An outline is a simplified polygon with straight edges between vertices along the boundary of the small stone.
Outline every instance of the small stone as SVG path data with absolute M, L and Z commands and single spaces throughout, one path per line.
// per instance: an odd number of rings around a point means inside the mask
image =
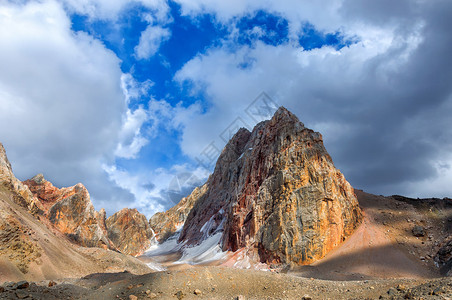
M 131 284 L 127 286 L 127 290 L 128 288 L 129 290 L 133 288 L 134 286 Z
M 146 293 L 148 295 L 152 292 L 150 290 L 146 290 L 145 294 Z
M 245 296 L 241 295 L 240 295 L 236 297 L 235 296 L 235 300 L 245 300 Z
M 394 288 L 390 288 L 387 293 L 388 293 L 389 296 L 394 296 L 397 292 L 398 291 Z
M 443 287 L 436 287 L 438 288 L 434 289 L 432 294 L 435 295 L 440 295 L 444 293 L 445 292 Z
M 3 293 L 5 291 L 4 287 L 0 286 L 0 293 Z
M 416 237 L 422 237 L 426 234 L 425 233 L 424 227 L 423 227 L 419 225 L 415 225 L 412 230 L 413 235 Z
M 48 287 L 52 287 L 56 285 L 57 285 L 57 283 L 51 280 L 50 282 L 49 280 Z
M 308 295 L 304 295 L 302 298 L 302 300 L 312 300 L 312 297 Z
M 413 296 L 411 291 L 408 291 L 404 296 L 405 299 L 413 299 Z
M 397 290 L 403 292 L 407 289 L 406 288 L 403 284 L 399 284 L 397 287 Z
M 151 299 L 157 298 L 157 294 L 156 294 L 152 292 L 149 294 L 148 293 L 148 297 Z
M 182 291 L 178 291 L 175 295 L 179 300 L 183 299 L 185 295 L 184 295 Z
M 138 300 L 138 297 L 134 295 L 129 295 L 128 299 L 131 300 Z
M 195 289 L 194 292 L 195 295 L 201 295 L 202 293 L 202 291 L 198 289 Z
M 29 283 L 26 281 L 19 281 L 21 282 L 17 282 L 13 287 L 13 289 L 24 289 L 29 287 Z
M 18 299 L 24 299 L 30 297 L 29 293 L 25 291 L 18 290 L 18 292 L 17 290 L 15 294 L 17 298 Z

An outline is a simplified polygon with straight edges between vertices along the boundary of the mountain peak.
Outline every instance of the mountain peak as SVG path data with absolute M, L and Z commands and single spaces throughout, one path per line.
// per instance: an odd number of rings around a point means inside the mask
M 213 173 L 207 182 L 207 191 L 198 197 L 186 220 L 178 240 L 188 247 L 200 244 L 209 237 L 215 237 L 223 251 L 234 251 L 244 250 L 264 263 L 287 263 L 304 264 L 312 262 L 322 257 L 352 233 L 361 220 L 361 212 L 353 189 L 333 163 L 325 148 L 320 134 L 304 127 L 297 117 L 284 107 L 280 107 L 271 119 L 257 124 L 251 133 L 246 130 L 239 130 L 226 146 L 219 157 Z
M 40 173 L 36 175 L 32 178 L 30 179 L 32 180 L 37 184 L 42 184 L 46 181 L 48 181 L 43 177 L 45 176 L 41 173 Z
M 280 106 L 276 112 L 274 114 L 271 120 L 272 123 L 300 123 L 304 126 L 305 125 L 301 123 L 297 116 L 292 113 L 287 109 L 283 106 Z

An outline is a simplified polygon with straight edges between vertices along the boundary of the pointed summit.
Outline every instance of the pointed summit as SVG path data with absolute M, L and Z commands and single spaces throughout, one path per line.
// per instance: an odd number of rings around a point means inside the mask
M 271 120 L 271 121 L 276 122 L 299 122 L 301 123 L 297 117 L 283 106 L 280 106 L 276 112 L 274 114 Z M 303 124 L 302 124 L 303 126 L 305 125 Z
M 196 246 L 206 240 L 217 242 L 223 251 L 240 251 L 260 262 L 269 263 L 284 263 L 307 264 L 320 258 L 337 246 L 352 233 L 361 221 L 362 215 L 353 189 L 333 163 L 323 144 L 322 135 L 305 127 L 296 116 L 281 106 L 270 120 L 258 123 L 250 134 L 247 130 L 241 130 L 231 139 L 222 152 L 216 164 L 215 169 L 206 184 L 206 191 L 197 197 L 181 231 L 178 241 L 186 247 Z

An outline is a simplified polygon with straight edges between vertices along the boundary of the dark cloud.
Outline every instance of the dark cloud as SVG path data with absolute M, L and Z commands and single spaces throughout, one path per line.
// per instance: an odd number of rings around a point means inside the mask
M 278 98 L 279 102 L 295 112 L 306 125 L 324 133 L 325 143 L 336 164 L 354 186 L 379 194 L 403 193 L 413 195 L 427 191 L 432 192 L 431 188 L 416 183 L 434 182 L 440 180 L 445 168 L 438 168 L 439 165 L 450 165 L 452 142 L 452 57 L 449 53 L 452 48 L 452 17 L 452 1 L 373 1 L 344 1 L 338 12 L 344 21 L 342 31 L 347 35 L 359 34 L 360 41 L 333 54 L 328 48 L 304 53 L 290 47 L 274 47 L 262 46 L 245 53 L 254 60 L 253 67 L 247 70 L 248 74 L 241 71 L 231 70 L 227 63 L 222 64 L 221 59 L 228 61 L 226 52 L 217 49 L 186 65 L 178 76 L 203 83 L 216 105 L 224 98 L 221 94 L 227 91 L 229 99 L 241 97 L 252 99 L 252 90 L 256 95 L 263 90 Z M 220 76 L 222 71 L 241 79 L 236 80 Z M 452 194 L 452 189 L 446 188 L 437 192 L 436 196 L 446 192 Z M 243 94 L 231 95 L 231 87 Z M 204 73 L 196 73 L 193 65 L 197 66 Z M 242 85 L 248 87 L 244 95 Z M 209 70 L 215 63 L 215 70 Z

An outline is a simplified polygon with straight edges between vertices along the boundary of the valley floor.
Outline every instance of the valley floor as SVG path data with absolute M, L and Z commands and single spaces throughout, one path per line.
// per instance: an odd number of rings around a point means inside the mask
M 159 299 L 304 299 L 346 299 L 448 299 L 452 294 L 452 278 L 443 278 L 430 280 L 406 279 L 367 280 L 355 281 L 335 281 L 303 278 L 290 275 L 250 270 L 233 269 L 224 267 L 200 267 L 184 270 L 159 272 L 138 276 L 127 273 L 105 274 L 94 274 L 81 279 L 59 284 L 52 287 L 33 285 L 19 290 L 7 285 L 6 291 L 0 294 L 0 299 L 26 298 L 31 299 Z
M 212 262 L 207 266 L 171 263 L 181 258 L 178 254 L 141 258 L 146 262 L 152 260 L 167 261 L 163 264 L 168 270 L 138 276 L 127 273 L 95 274 L 79 279 L 58 280 L 56 285 L 48 288 L 48 282 L 41 282 L 22 289 L 15 287 L 11 284 L 4 284 L 5 291 L 0 294 L 0 299 L 22 298 L 35 299 L 206 299 L 304 299 L 375 299 L 452 299 L 452 278 L 441 277 L 439 270 L 434 264 L 433 257 L 439 248 L 440 242 L 450 235 L 451 205 L 441 200 L 434 203 L 403 198 L 392 198 L 372 195 L 360 191 L 356 191 L 360 204 L 363 209 L 365 217 L 363 222 L 353 235 L 323 259 L 311 265 L 294 268 L 286 273 L 237 269 L 221 266 L 224 262 Z M 411 231 L 416 224 L 422 226 L 425 231 L 424 237 L 415 237 Z

